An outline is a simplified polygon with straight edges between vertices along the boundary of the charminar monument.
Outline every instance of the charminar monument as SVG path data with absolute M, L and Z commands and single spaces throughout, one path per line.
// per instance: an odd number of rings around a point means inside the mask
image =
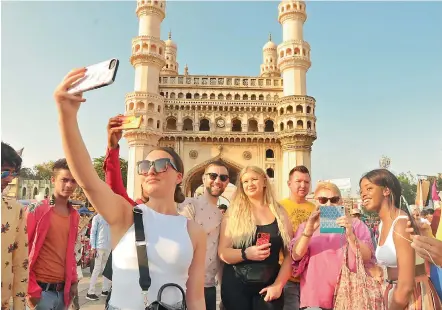
M 134 91 L 126 95 L 125 106 L 125 115 L 143 115 L 143 122 L 140 129 L 127 131 L 124 135 L 128 142 L 128 193 L 130 197 L 139 197 L 141 188 L 135 164 L 145 158 L 152 148 L 159 145 L 173 147 L 183 159 L 185 171 L 182 185 L 186 196 L 191 196 L 202 183 L 202 176 L 207 163 L 216 159 L 222 160 L 230 167 L 231 183 L 235 184 L 238 172 L 243 166 L 254 165 L 262 167 L 274 184 L 277 195 L 281 198 L 289 194 L 287 183 L 289 171 L 296 165 L 304 165 L 311 169 L 311 148 L 316 135 L 315 99 L 307 95 L 306 74 L 311 65 L 310 56 L 310 45 L 303 39 L 303 25 L 306 20 L 306 4 L 302 1 L 283 1 L 278 6 L 278 20 L 282 26 L 283 42 L 277 45 L 270 39 L 263 47 L 263 57 L 258 76 L 238 76 L 192 75 L 186 66 L 180 75 L 177 59 L 178 49 L 170 34 L 166 41 L 160 39 L 161 24 L 166 15 L 166 1 L 138 0 L 136 10 L 139 21 L 139 33 L 132 41 L 132 54 L 130 61 L 135 70 L 135 82 Z

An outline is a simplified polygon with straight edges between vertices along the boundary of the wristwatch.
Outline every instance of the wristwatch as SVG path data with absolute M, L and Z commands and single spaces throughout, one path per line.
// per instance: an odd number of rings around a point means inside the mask
M 245 252 L 245 248 L 242 248 L 241 251 L 241 256 L 244 261 L 248 260 L 247 259 L 246 253 Z

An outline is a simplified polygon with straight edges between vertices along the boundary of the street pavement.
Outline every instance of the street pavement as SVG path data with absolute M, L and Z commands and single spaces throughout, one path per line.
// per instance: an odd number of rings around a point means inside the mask
M 95 310 L 104 310 L 104 308 L 106 297 L 100 297 L 100 300 L 96 301 L 90 301 L 86 299 L 86 295 L 88 291 L 90 282 L 90 277 L 89 268 L 83 270 L 83 278 L 79 282 L 78 287 L 79 295 L 79 299 L 80 309 Z M 101 293 L 102 281 L 102 276 L 100 276 L 97 282 L 96 289 L 96 293 L 99 297 Z
M 81 310 L 104 310 L 105 301 L 106 297 L 100 297 L 102 284 L 102 276 L 100 276 L 97 282 L 96 289 L 96 293 L 101 299 L 97 301 L 90 301 L 86 299 L 86 295 L 89 287 L 90 281 L 90 277 L 89 268 L 83 270 L 83 278 L 79 282 L 78 288 L 79 294 L 79 302 Z M 220 302 L 220 297 L 219 293 L 220 291 L 219 286 L 217 289 L 217 309 Z M 134 284 L 138 286 L 138 283 Z

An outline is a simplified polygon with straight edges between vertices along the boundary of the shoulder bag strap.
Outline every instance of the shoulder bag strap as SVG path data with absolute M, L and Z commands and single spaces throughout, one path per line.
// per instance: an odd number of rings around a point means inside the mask
M 147 251 L 143 221 L 143 211 L 138 207 L 134 207 L 133 210 L 134 217 L 135 239 L 140 276 L 139 280 L 139 284 L 142 290 L 144 295 L 146 294 L 151 285 L 151 280 L 148 263 Z

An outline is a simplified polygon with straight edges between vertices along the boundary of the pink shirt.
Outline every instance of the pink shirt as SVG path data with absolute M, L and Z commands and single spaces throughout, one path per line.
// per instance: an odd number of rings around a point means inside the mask
M 311 237 L 307 253 L 300 261 L 294 261 L 292 264 L 292 272 L 293 276 L 301 275 L 300 288 L 301 286 L 300 307 L 318 307 L 328 309 L 333 309 L 333 299 L 338 277 L 343 263 L 343 247 L 346 242 L 345 236 L 341 234 L 330 234 L 332 233 L 321 234 L 318 228 Z M 369 229 L 364 223 L 357 219 L 353 223 L 354 232 L 359 241 L 369 246 L 373 254 L 373 245 Z M 291 243 L 290 250 L 291 251 L 296 240 L 301 236 L 306 223 L 302 223 L 297 230 L 294 238 Z M 355 271 L 355 255 L 350 247 L 348 257 L 350 270 Z M 366 267 L 371 266 L 373 262 L 365 263 Z M 375 256 L 372 254 L 373 260 Z

